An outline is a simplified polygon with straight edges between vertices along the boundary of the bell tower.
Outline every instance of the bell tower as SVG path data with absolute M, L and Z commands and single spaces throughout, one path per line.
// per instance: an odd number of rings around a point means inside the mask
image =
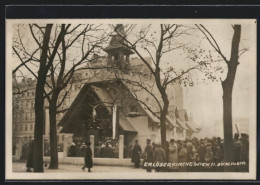
M 131 54 L 135 54 L 134 53 L 130 48 L 129 50 L 127 42 L 124 39 L 126 36 L 123 25 L 121 24 L 117 24 L 114 30 L 115 30 L 115 34 L 112 35 L 111 38 L 109 45 L 103 50 L 108 53 L 108 65 L 119 68 L 119 69 L 124 70 L 128 70 L 130 66 L 129 59 Z

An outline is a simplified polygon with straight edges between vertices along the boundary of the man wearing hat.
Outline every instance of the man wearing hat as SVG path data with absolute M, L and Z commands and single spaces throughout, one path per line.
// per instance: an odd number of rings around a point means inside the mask
M 138 143 L 138 139 L 137 141 L 136 139 L 135 144 L 132 150 L 132 157 L 131 162 L 134 163 L 135 163 L 135 168 L 139 168 L 140 162 L 140 155 L 142 150 L 140 145 Z
M 153 148 L 150 143 L 151 143 L 151 140 L 149 139 L 147 139 L 147 144 L 145 150 L 145 162 L 153 162 Z M 151 167 L 147 167 L 146 170 L 147 172 L 151 172 L 152 170 L 152 168 Z
M 169 155 L 168 153 L 169 159 L 167 160 L 171 163 L 178 163 L 178 148 L 177 144 L 174 139 L 171 139 L 169 145 L 169 149 L 168 147 Z M 168 169 L 171 171 L 178 171 L 178 166 L 173 166 Z

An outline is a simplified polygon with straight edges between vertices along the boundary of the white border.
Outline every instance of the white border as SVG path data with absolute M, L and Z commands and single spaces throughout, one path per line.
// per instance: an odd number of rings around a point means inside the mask
M 89 180 L 94 179 L 118 179 L 123 180 L 144 179 L 148 180 L 159 179 L 183 179 L 187 180 L 196 179 L 204 180 L 211 179 L 217 179 L 221 180 L 232 179 L 236 179 L 251 180 L 256 179 L 256 149 L 257 147 L 256 142 L 256 121 L 257 111 L 252 117 L 251 123 L 255 123 L 255 124 L 250 126 L 250 147 L 249 160 L 250 158 L 249 167 L 249 173 L 231 172 L 233 173 L 225 172 L 204 172 L 196 173 L 192 172 L 164 173 L 146 173 L 145 169 L 143 173 L 88 173 L 86 176 L 86 173 L 16 173 L 12 172 L 12 123 L 12 64 L 12 24 L 22 23 L 26 24 L 31 23 L 72 23 L 102 23 L 106 24 L 127 23 L 134 23 L 138 24 L 145 23 L 145 24 L 152 23 L 154 24 L 159 23 L 177 23 L 186 24 L 190 23 L 194 24 L 196 23 L 205 24 L 228 23 L 251 24 L 255 25 L 255 31 L 256 29 L 255 19 L 54 19 L 7 19 L 6 22 L 6 90 L 6 131 L 6 150 L 5 148 L 6 156 L 6 179 L 11 180 L 20 179 L 32 179 L 36 180 L 43 179 L 45 180 L 50 179 L 66 180 L 73 179 Z M 255 45 L 257 46 L 256 32 L 252 39 L 255 39 Z M 257 79 L 255 79 L 255 80 L 257 84 Z M 256 100 L 255 102 L 255 108 L 256 106 Z M 256 93 L 256 86 L 255 91 Z

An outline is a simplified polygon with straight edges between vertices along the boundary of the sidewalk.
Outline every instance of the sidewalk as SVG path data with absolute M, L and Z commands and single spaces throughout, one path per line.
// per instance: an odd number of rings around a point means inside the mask
M 91 169 L 92 173 L 107 172 L 141 172 L 145 173 L 147 171 L 144 169 L 140 168 L 136 169 L 132 167 L 114 166 L 104 166 L 96 165 Z M 78 172 L 82 172 L 82 165 L 78 165 L 74 164 L 75 165 L 69 164 L 59 164 L 59 169 L 55 170 L 51 169 L 48 169 L 48 167 L 44 168 L 44 173 L 70 172 L 76 173 Z M 26 172 L 26 162 L 13 162 L 13 172 Z M 88 173 L 86 168 L 84 172 Z

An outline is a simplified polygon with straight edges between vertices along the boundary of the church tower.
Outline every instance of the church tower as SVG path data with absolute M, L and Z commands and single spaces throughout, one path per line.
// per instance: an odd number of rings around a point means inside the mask
M 116 67 L 123 70 L 128 70 L 130 66 L 129 59 L 131 54 L 134 54 L 134 52 L 126 46 L 128 46 L 128 45 L 126 41 L 124 39 L 126 36 L 123 25 L 121 24 L 117 24 L 115 28 L 115 34 L 111 36 L 110 44 L 103 50 L 108 53 L 108 65 L 111 66 Z

